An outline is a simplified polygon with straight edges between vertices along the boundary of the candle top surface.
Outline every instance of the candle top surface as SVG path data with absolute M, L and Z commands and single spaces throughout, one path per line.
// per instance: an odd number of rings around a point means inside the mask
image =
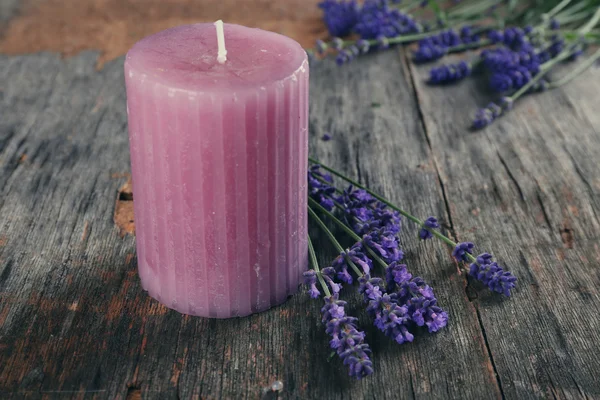
M 127 54 L 125 64 L 126 73 L 131 77 L 137 75 L 175 89 L 204 92 L 241 90 L 265 86 L 289 77 L 302 66 L 307 57 L 305 50 L 295 41 L 280 34 L 233 24 L 224 24 L 225 45 L 227 50 L 227 61 L 221 65 L 217 59 L 218 54 L 217 33 L 212 22 L 175 27 L 149 36 L 136 43 Z

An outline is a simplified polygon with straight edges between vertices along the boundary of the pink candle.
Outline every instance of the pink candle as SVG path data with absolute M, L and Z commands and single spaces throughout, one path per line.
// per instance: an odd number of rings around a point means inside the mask
M 142 287 L 163 304 L 180 312 L 200 316 L 222 318 L 247 315 L 279 304 L 296 291 L 303 271 L 307 268 L 306 172 L 307 168 L 308 70 L 306 53 L 297 42 L 278 34 L 229 24 L 224 24 L 224 45 L 219 52 L 216 28 L 212 23 L 183 26 L 164 31 L 141 40 L 127 54 L 125 65 L 138 266 Z

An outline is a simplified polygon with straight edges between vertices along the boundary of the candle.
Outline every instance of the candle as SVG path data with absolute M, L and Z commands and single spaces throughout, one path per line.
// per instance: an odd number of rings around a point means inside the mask
M 295 41 L 278 34 L 231 24 L 196 24 L 169 29 L 141 40 L 127 54 L 125 68 L 138 266 L 142 286 L 153 297 L 169 307 L 185 314 L 221 318 L 243 316 L 264 310 L 281 303 L 297 290 L 302 272 L 307 268 L 306 172 L 307 168 L 308 67 L 306 52 Z

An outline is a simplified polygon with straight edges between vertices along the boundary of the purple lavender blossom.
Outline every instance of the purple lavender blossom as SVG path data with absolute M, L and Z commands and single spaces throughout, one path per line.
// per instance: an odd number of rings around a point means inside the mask
M 554 18 L 552 18 L 549 23 L 549 26 L 551 30 L 556 30 L 560 29 L 560 25 L 559 21 L 558 21 Z
M 470 63 L 465 61 L 458 62 L 460 63 L 443 65 L 439 67 L 433 68 L 430 70 L 430 74 L 429 83 L 435 85 L 450 83 L 458 81 L 470 76 L 472 71 L 472 67 Z
M 387 336 L 393 338 L 396 342 L 400 344 L 413 341 L 414 337 L 408 330 L 408 326 L 410 322 L 410 318 L 408 314 L 408 307 L 394 302 L 388 294 L 382 292 L 381 287 L 383 281 L 379 278 L 372 278 L 367 274 L 360 279 L 359 293 L 363 294 L 364 301 L 368 304 L 367 311 L 374 321 L 374 325 Z
M 418 326 L 427 326 L 430 333 L 435 332 L 447 325 L 448 314 L 437 305 L 437 300 L 434 295 L 433 290 L 430 286 L 426 285 L 422 278 L 418 277 L 413 278 L 411 274 L 406 270 L 406 265 L 400 264 L 390 264 L 386 269 L 386 280 L 387 284 L 386 291 L 390 296 L 390 300 L 396 304 L 405 307 L 410 320 Z
M 331 136 L 329 133 L 324 133 L 321 138 L 323 141 L 327 141 L 331 140 L 332 137 Z
M 493 30 L 488 33 L 488 38 L 492 43 L 497 44 L 502 44 L 514 51 L 520 50 L 524 48 L 528 48 L 531 46 L 527 35 L 524 30 L 518 27 L 508 27 L 503 31 L 497 30 Z
M 463 27 L 460 32 L 452 29 L 443 32 L 437 35 L 426 38 L 419 41 L 417 50 L 414 54 L 414 62 L 421 63 L 432 61 L 442 57 L 448 53 L 449 48 L 461 45 L 462 44 L 475 43 L 479 41 L 479 36 L 473 33 L 472 29 L 469 27 Z
M 363 274 L 369 274 L 372 267 L 372 261 L 364 252 L 362 242 L 357 242 L 349 249 L 343 252 L 335 258 L 330 267 L 335 270 L 337 278 L 341 281 L 349 284 L 353 284 L 353 277 L 349 270 L 348 259 L 359 268 L 361 269 Z
M 507 97 L 502 97 L 501 101 L 502 106 L 496 104 L 492 102 L 485 108 L 480 109 L 476 112 L 475 117 L 473 121 L 473 129 L 481 129 L 492 123 L 496 119 L 507 111 L 512 107 L 512 100 Z
M 369 52 L 370 48 L 370 44 L 368 40 L 363 39 L 359 39 L 356 43 L 356 45 L 359 49 L 362 54 L 365 54 Z
M 357 319 L 346 315 L 345 310 L 346 302 L 339 300 L 338 295 L 335 294 L 325 299 L 325 304 L 321 310 L 322 316 L 322 321 L 326 326 L 326 332 L 333 338 L 330 342 L 330 347 L 335 350 L 338 355 L 348 367 L 350 376 L 360 379 L 373 373 L 373 366 L 369 356 L 371 352 L 369 346 L 365 341 L 365 333 L 357 329 L 356 324 Z
M 484 66 L 490 73 L 489 80 L 490 88 L 497 92 L 503 92 L 511 90 L 517 90 L 526 84 L 535 76 L 540 72 L 541 60 L 540 55 L 532 49 L 514 51 L 505 47 L 501 47 L 496 49 L 483 51 L 481 54 Z
M 331 42 L 332 47 L 336 50 L 342 50 L 344 46 L 344 40 L 339 37 L 334 37 Z
M 400 230 L 401 226 L 401 222 L 399 213 L 390 209 L 384 204 L 376 199 L 363 189 L 355 189 L 350 185 L 337 200 L 341 205 L 341 210 L 343 213 L 345 221 L 353 230 L 357 235 L 361 236 L 370 232 L 374 229 L 383 228 L 387 232 L 397 234 Z
M 503 294 L 508 297 L 511 295 L 510 290 L 514 288 L 516 285 L 517 278 L 509 271 L 504 271 L 504 269 L 495 262 L 492 261 L 492 256 L 486 252 L 477 257 L 477 262 L 471 264 L 469 274 L 486 285 L 487 285 L 490 290 Z
M 358 19 L 359 11 L 360 8 L 355 0 L 350 0 L 346 1 L 342 0 L 323 0 L 318 6 L 323 10 L 324 14 L 323 19 L 331 36 L 345 36 L 351 33 Z
M 404 252 L 400 249 L 396 234 L 390 232 L 383 229 L 374 229 L 368 234 L 363 236 L 363 242 L 383 259 L 387 264 L 395 261 L 400 261 L 404 256 Z
M 335 282 L 334 280 L 336 275 L 336 270 L 332 267 L 328 267 L 321 270 L 321 275 L 334 294 L 338 294 L 342 287 L 342 285 L 340 284 Z
M 380 36 L 388 38 L 419 32 L 421 28 L 415 20 L 410 15 L 402 13 L 396 8 L 392 8 L 388 6 L 386 1 L 378 0 L 366 0 L 359 13 L 358 17 L 358 21 L 354 27 L 354 31 L 363 39 L 374 39 Z
M 309 286 L 308 294 L 309 294 L 311 298 L 317 298 L 319 297 L 321 293 L 320 292 L 316 286 L 317 282 L 317 272 L 311 269 L 303 273 L 304 279 L 305 284 Z
M 406 306 L 411 320 L 418 326 L 427 326 L 429 333 L 436 332 L 447 325 L 448 316 L 446 312 L 437 305 L 437 300 L 434 295 L 433 289 L 429 286 L 420 277 L 416 277 L 409 280 L 406 280 L 400 284 L 396 283 L 397 289 L 391 296 L 392 301 Z
M 467 254 L 472 254 L 472 251 L 475 245 L 471 242 L 460 242 L 462 243 L 458 243 L 452 253 L 452 256 L 458 261 L 468 261 L 468 257 Z
M 333 210 L 334 203 L 331 197 L 335 191 L 334 187 L 326 182 L 332 183 L 333 180 L 330 174 L 321 172 L 321 171 L 318 165 L 314 165 L 309 168 L 308 175 L 308 180 L 309 196 L 319 203 L 322 206 L 329 211 Z
M 440 227 L 440 226 L 436 218 L 432 216 L 430 216 L 424 221 L 423 225 L 424 227 L 419 231 L 419 235 L 420 239 L 425 240 L 427 240 L 433 238 L 433 234 L 427 229 L 424 228 L 435 229 L 436 229 Z
M 386 292 L 392 292 L 396 290 L 398 286 L 412 278 L 412 274 L 407 270 L 407 266 L 405 264 L 401 264 L 394 262 L 389 264 L 386 268 L 385 276 L 386 282 Z

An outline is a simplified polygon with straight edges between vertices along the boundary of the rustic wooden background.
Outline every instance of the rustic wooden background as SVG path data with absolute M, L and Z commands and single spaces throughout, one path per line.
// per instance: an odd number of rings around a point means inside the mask
M 450 312 L 450 325 L 436 335 L 418 334 L 413 344 L 397 346 L 372 328 L 367 328 L 377 374 L 360 382 L 351 381 L 336 357 L 328 361 L 327 337 L 319 321 L 320 303 L 298 293 L 282 306 L 244 319 L 212 320 L 183 316 L 158 304 L 141 290 L 136 271 L 136 259 L 128 187 L 129 162 L 122 53 L 140 37 L 172 25 L 218 18 L 263 27 L 293 36 L 307 46 L 324 33 L 314 1 L 68 0 L 0 1 L 0 366 L 0 398 L 186 399 L 191 398 L 379 399 L 600 398 L 600 247 L 600 113 L 600 70 L 594 68 L 563 89 L 525 98 L 514 111 L 481 133 L 466 130 L 473 110 L 491 99 L 472 80 L 447 89 L 425 86 L 426 68 L 412 66 L 404 49 L 372 55 L 340 69 L 328 60 L 311 65 L 311 154 L 351 175 L 421 216 L 439 215 L 451 237 L 476 242 L 479 251 L 488 250 L 519 277 L 519 288 L 510 300 L 491 294 L 460 274 L 447 249 L 437 242 L 420 243 L 413 238 L 417 230 L 407 225 L 401 236 L 411 269 L 434 285 L 440 304 Z M 275 394 L 267 389 L 276 380 L 283 382 L 284 390 Z M 318 140 L 326 130 L 334 136 L 328 143 Z M 330 260 L 327 249 L 320 249 L 323 264 Z M 362 314 L 361 325 L 370 326 Z

